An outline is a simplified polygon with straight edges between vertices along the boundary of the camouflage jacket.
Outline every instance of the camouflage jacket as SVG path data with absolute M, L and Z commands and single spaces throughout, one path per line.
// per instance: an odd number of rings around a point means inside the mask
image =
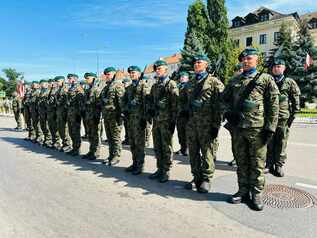
M 300 90 L 298 86 L 294 80 L 290 78 L 285 78 L 278 82 L 277 81 L 277 85 L 279 89 L 280 94 L 279 97 L 279 124 L 284 122 L 288 120 L 290 116 L 294 116 L 294 114 L 300 111 Z
M 23 103 L 24 107 L 30 107 L 31 102 L 32 92 L 33 90 L 30 88 L 28 88 L 25 93 L 23 100 Z
M 56 113 L 57 103 L 57 97 L 56 99 L 57 93 L 59 89 L 58 87 L 54 87 L 56 88 L 52 88 L 47 98 L 47 112 L 50 113 Z
M 121 115 L 123 107 L 123 98 L 125 91 L 124 84 L 119 80 L 114 80 L 111 82 L 106 84 L 101 93 L 100 98 L 101 108 L 104 120 L 105 119 L 112 119 L 114 118 L 118 120 L 121 118 Z
M 81 85 L 79 84 L 75 84 L 70 86 L 67 92 L 67 110 L 69 115 L 81 115 L 81 113 L 84 108 L 84 91 Z
M 84 104 L 85 110 L 85 116 L 86 120 L 95 119 L 100 119 L 101 108 L 100 107 L 100 95 L 103 87 L 100 85 L 102 85 L 100 81 L 98 84 L 95 84 L 85 90 Z
M 30 102 L 30 106 L 31 112 L 36 113 L 38 113 L 38 104 L 39 98 L 41 91 L 41 89 L 33 89 L 31 95 Z
M 278 120 L 279 106 L 279 93 L 278 88 L 271 75 L 263 73 L 256 79 L 255 86 L 247 97 L 242 104 L 242 111 L 238 111 L 242 115 L 237 127 L 242 128 L 263 128 L 270 131 L 274 132 L 276 128 Z M 236 112 L 239 107 L 239 102 L 243 92 L 250 81 L 254 79 L 259 73 L 254 73 L 246 77 L 242 74 L 231 79 L 226 87 L 223 95 L 223 99 L 225 104 L 225 111 L 232 112 Z
M 20 97 L 21 96 L 17 96 L 13 98 L 12 103 L 12 108 L 15 113 L 20 113 L 22 110 L 23 109 L 22 100 Z
M 128 86 L 127 86 L 123 100 L 123 112 L 130 118 L 140 118 L 145 119 L 146 105 L 146 99 L 150 92 L 147 80 L 139 80 L 137 84 L 133 83 Z
M 188 83 L 180 83 L 177 85 L 179 90 L 179 94 L 177 100 L 177 116 L 180 117 L 184 116 L 189 114 L 189 106 L 188 102 L 189 94 L 189 90 L 191 87 L 191 82 L 186 82 Z
M 47 102 L 50 91 L 49 89 L 41 89 L 41 90 L 38 101 L 38 110 L 40 114 L 46 114 L 47 112 Z
M 191 80 L 190 88 L 188 90 L 188 108 L 190 108 L 190 121 L 194 121 L 196 124 L 207 124 L 215 128 L 219 128 L 222 120 L 222 112 L 220 109 L 220 101 L 221 95 L 224 89 L 223 83 L 215 77 L 209 74 L 203 78 L 199 80 L 195 78 Z
M 154 120 L 159 121 L 170 121 L 171 123 L 175 123 L 177 115 L 177 99 L 179 92 L 178 93 L 177 83 L 173 80 L 167 79 L 162 82 L 158 81 L 155 83 L 153 85 L 150 92 L 148 106 L 149 113 L 153 118 Z
M 58 88 L 56 94 L 56 99 L 57 113 L 63 113 L 67 112 L 67 94 L 68 90 L 66 85 L 63 86 Z

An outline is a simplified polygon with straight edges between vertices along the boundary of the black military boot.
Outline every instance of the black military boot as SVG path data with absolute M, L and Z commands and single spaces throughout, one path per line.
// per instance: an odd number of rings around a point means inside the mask
M 149 179 L 153 179 L 152 180 L 160 178 L 161 174 L 162 174 L 161 170 L 158 169 L 158 170 L 149 176 Z
M 250 196 L 249 192 L 241 192 L 239 191 L 233 195 L 232 196 L 229 200 L 230 203 L 235 204 L 239 204 L 243 202 L 247 202 L 250 201 Z
M 94 154 L 90 154 L 90 156 L 86 159 L 92 161 L 97 160 L 97 157 L 99 157 Z
M 159 181 L 160 183 L 164 183 L 168 182 L 169 178 L 169 171 L 164 171 L 163 173 L 162 171 L 160 178 L 159 176 Z
M 108 164 L 108 166 L 112 166 L 118 164 L 120 161 L 120 157 L 118 156 L 114 156 L 113 158 L 109 159 Z
M 81 158 L 84 159 L 88 159 L 92 154 L 93 153 L 89 152 L 88 153 L 83 155 Z
M 133 162 L 133 164 L 126 168 L 125 171 L 128 172 L 133 172 L 136 168 L 135 164 Z
M 206 181 L 203 181 L 199 187 L 198 187 L 197 191 L 200 193 L 208 193 L 210 191 L 211 187 L 211 186 L 210 182 Z
M 122 142 L 122 145 L 129 145 L 129 141 L 130 140 L 126 139 Z
M 132 172 L 133 175 L 138 175 L 142 173 L 143 173 L 143 165 L 138 165 L 140 166 L 136 166 L 134 170 Z
M 195 186 L 197 190 L 200 186 L 201 186 L 202 182 L 201 180 L 194 178 L 192 181 L 188 182 L 184 185 L 184 188 L 188 190 L 192 190 Z
M 253 193 L 252 196 L 252 204 L 251 208 L 256 211 L 262 211 L 264 207 L 262 195 L 261 193 Z
M 79 151 L 75 149 L 73 149 L 68 152 L 67 153 L 68 155 L 73 156 L 74 156 L 74 157 L 79 155 Z
M 275 176 L 280 177 L 284 177 L 285 174 L 284 173 L 282 166 L 280 166 L 276 165 L 275 170 Z

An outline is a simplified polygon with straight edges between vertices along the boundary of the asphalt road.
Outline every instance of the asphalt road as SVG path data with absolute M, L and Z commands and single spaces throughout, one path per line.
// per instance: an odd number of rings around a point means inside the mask
M 103 165 L 99 162 L 88 162 L 81 159 L 71 157 L 59 152 L 44 148 L 23 140 L 26 133 L 19 133 L 12 130 L 15 125 L 12 118 L 0 117 L 0 238 L 83 237 L 92 238 L 99 237 L 214 237 L 275 237 L 274 231 L 266 232 L 230 216 L 210 203 L 212 201 L 221 201 L 222 197 L 216 194 L 204 195 L 183 189 L 183 184 L 191 178 L 188 158 L 180 156 L 175 157 L 171 180 L 166 184 L 160 184 L 147 178 L 149 174 L 155 170 L 155 161 L 152 148 L 147 149 L 145 172 L 142 176 L 133 176 L 123 171 L 130 163 L 131 157 L 128 147 L 124 148 L 121 162 L 114 167 L 110 168 Z M 304 178 L 312 182 L 303 185 L 317 186 L 317 126 L 309 126 L 295 125 L 290 137 L 289 152 L 289 158 L 286 168 L 287 175 L 293 177 Z M 215 179 L 225 176 L 235 176 L 235 171 L 224 162 L 231 160 L 230 139 L 226 131 L 222 130 L 220 134 L 220 145 Z M 107 145 L 102 145 L 102 159 L 107 157 Z M 86 152 L 88 148 L 85 141 L 82 147 L 82 153 Z M 175 150 L 179 147 L 175 138 Z M 245 210 L 251 216 L 253 211 Z

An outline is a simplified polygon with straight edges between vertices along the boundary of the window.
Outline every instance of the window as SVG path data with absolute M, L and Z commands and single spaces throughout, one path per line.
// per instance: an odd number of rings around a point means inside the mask
M 269 14 L 262 14 L 259 16 L 259 20 L 262 22 L 270 20 L 269 19 Z
M 267 34 L 260 34 L 259 44 L 260 43 L 262 45 L 267 43 Z
M 280 32 L 274 32 L 274 41 L 275 43 L 279 41 L 280 37 Z
M 234 48 L 239 48 L 240 47 L 240 43 L 239 39 L 235 39 L 233 42 Z
M 247 46 L 252 46 L 252 37 L 247 37 L 246 40 L 246 46 L 249 47 Z
M 233 21 L 233 27 L 239 27 L 241 24 L 241 22 L 237 20 L 238 21 Z

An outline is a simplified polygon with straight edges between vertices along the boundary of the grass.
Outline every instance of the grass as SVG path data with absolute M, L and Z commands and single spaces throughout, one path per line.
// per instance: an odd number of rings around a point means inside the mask
M 297 115 L 297 117 L 304 118 L 317 118 L 317 109 L 307 109 L 303 108 L 305 109 L 301 109 L 301 112 L 295 115 Z

